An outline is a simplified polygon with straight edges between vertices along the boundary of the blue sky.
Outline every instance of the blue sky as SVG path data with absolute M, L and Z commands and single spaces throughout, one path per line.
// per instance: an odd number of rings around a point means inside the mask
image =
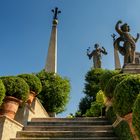
M 23 73 L 27 73 L 38 72 L 45 67 L 45 62 L 47 55 L 48 46 L 50 37 L 52 20 L 52 14 L 51 9 L 57 6 L 63 12 L 59 15 L 58 36 L 58 72 L 60 75 L 68 77 L 70 79 L 72 88 L 71 93 L 71 99 L 67 107 L 67 110 L 59 116 L 63 117 L 68 115 L 69 113 L 73 113 L 77 110 L 80 99 L 84 96 L 83 92 L 84 84 L 84 79 L 85 75 L 92 65 L 92 60 L 90 61 L 86 55 L 86 49 L 90 46 L 92 50 L 95 43 L 99 43 L 101 45 L 105 47 L 108 52 L 108 56 L 103 56 L 102 61 L 102 67 L 106 69 L 114 69 L 114 65 L 113 48 L 112 39 L 110 35 L 115 32 L 114 27 L 117 21 L 121 19 L 123 22 L 127 22 L 131 28 L 131 33 L 134 37 L 138 32 L 140 33 L 140 0 L 71 0 L 0 0 L 0 76 L 7 75 L 15 75 Z M 137 51 L 140 51 L 140 40 L 137 44 Z

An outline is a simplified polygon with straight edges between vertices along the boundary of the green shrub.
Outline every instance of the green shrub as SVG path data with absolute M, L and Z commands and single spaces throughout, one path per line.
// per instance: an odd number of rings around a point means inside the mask
M 118 113 L 118 115 L 123 116 L 131 112 L 132 112 L 132 108 L 135 101 L 140 90 L 140 75 L 133 75 L 135 76 L 130 76 L 122 81 L 120 84 L 119 83 L 115 89 L 113 101 L 114 101 L 113 103 L 113 107 L 116 113 Z
M 86 114 L 84 114 L 88 117 L 98 117 L 102 115 L 101 113 L 102 113 L 103 104 L 101 103 L 99 103 L 95 101 L 96 102 L 92 102 L 91 104 L 91 108 L 87 110 Z
M 100 80 L 101 75 L 106 71 L 104 70 L 99 68 L 97 69 L 92 69 L 89 71 L 87 73 L 85 77 L 85 82 L 86 80 L 84 91 L 85 94 L 93 98 L 95 102 L 96 98 L 96 93 L 101 89 L 100 86 L 99 82 Z
M 37 75 L 41 81 L 42 85 L 42 90 L 38 96 L 37 96 L 40 100 L 45 109 L 49 112 L 52 112 L 59 113 L 63 111 L 64 111 L 66 105 L 69 99 L 70 87 L 70 83 L 68 79 L 60 77 L 59 75 L 52 73 L 48 73 L 43 70 L 39 73 Z
M 2 80 L 6 89 L 6 96 L 12 96 L 21 100 L 24 102 L 27 101 L 27 100 L 29 96 L 29 87 L 28 85 L 22 78 L 14 76 L 8 76 L 6 77 L 1 77 Z
M 96 98 L 96 102 L 104 104 L 106 100 L 106 98 L 103 91 L 101 90 L 97 93 Z
M 106 112 L 106 116 L 111 123 L 113 124 L 117 118 L 116 113 L 114 111 L 112 106 L 110 106 Z
M 119 74 L 119 71 L 115 70 L 107 70 L 103 73 L 105 74 L 102 74 L 100 80 L 100 84 L 102 91 L 104 91 L 106 87 L 106 86 L 111 78 L 116 75 Z
M 114 76 L 109 80 L 109 81 L 106 86 L 104 92 L 105 96 L 109 98 L 112 98 L 114 94 L 115 89 L 117 85 L 118 84 L 123 80 L 125 80 L 123 79 L 129 76 L 128 74 L 119 74 Z
M 32 91 L 36 93 L 37 94 L 39 94 L 41 92 L 42 88 L 41 82 L 39 78 L 33 74 L 22 74 L 17 77 L 19 77 L 23 78 L 27 83 L 29 85 L 30 89 L 30 91 Z
M 115 126 L 115 132 L 116 134 L 119 138 L 119 140 L 134 140 L 133 136 L 130 130 L 128 123 L 124 120 L 120 122 L 117 126 L 116 128 Z
M 6 93 L 5 87 L 1 79 L 0 81 L 0 105 L 1 105 L 3 100 L 5 96 L 5 91 Z
M 140 140 L 140 94 L 139 94 L 134 104 L 133 113 L 133 118 L 132 116 L 133 120 L 132 121 L 135 131 L 137 134 Z
M 78 111 L 75 113 L 75 117 L 82 117 L 81 113 L 82 112 Z

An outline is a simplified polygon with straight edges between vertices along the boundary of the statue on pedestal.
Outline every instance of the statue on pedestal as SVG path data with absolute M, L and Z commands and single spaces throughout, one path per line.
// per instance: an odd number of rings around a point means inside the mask
M 120 19 L 116 24 L 115 29 L 120 36 L 119 38 L 118 36 L 118 38 L 114 40 L 114 45 L 115 49 L 117 49 L 124 57 L 124 65 L 127 64 L 132 63 L 130 64 L 135 64 L 135 55 L 136 43 L 138 40 L 140 36 L 140 34 L 137 33 L 137 37 L 135 38 L 128 32 L 130 32 L 130 28 L 128 24 L 126 23 L 122 24 L 122 21 Z M 120 26 L 121 23 L 122 25 Z
M 100 44 L 95 44 L 94 47 L 95 49 L 91 52 L 90 53 L 90 48 L 87 49 L 87 55 L 89 58 L 90 60 L 93 56 L 93 60 L 94 68 L 101 68 L 101 54 L 107 55 L 106 49 L 104 47 L 100 48 L 99 45 Z

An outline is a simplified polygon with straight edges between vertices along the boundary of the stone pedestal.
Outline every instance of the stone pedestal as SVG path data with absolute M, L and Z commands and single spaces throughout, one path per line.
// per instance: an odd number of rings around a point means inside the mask
M 129 74 L 133 73 L 131 74 L 136 74 L 140 73 L 140 64 L 127 64 L 123 66 L 122 71 L 124 73 L 131 73 Z

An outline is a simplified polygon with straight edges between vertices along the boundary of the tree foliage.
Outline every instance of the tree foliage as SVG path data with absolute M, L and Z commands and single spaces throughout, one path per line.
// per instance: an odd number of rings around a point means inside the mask
M 70 83 L 68 79 L 67 78 L 63 78 L 57 74 L 52 73 L 48 73 L 43 70 L 42 71 L 37 74 L 37 75 L 41 81 L 42 85 L 42 90 L 38 96 L 37 96 L 40 100 L 45 109 L 49 112 L 52 112 L 59 113 L 63 111 L 64 111 L 65 108 L 67 103 L 68 103 L 69 99 L 70 87 Z
M 89 109 L 91 106 L 92 101 L 93 103 L 93 99 L 91 97 L 87 96 L 83 97 L 80 101 L 79 105 L 79 109 L 77 113 L 80 112 L 79 114 L 81 114 L 81 116 L 85 114 L 88 108 Z
M 102 110 L 104 106 L 105 101 L 105 97 L 102 90 L 100 90 L 96 95 L 96 101 L 92 102 L 90 108 L 86 110 L 85 116 L 90 117 L 98 117 L 102 115 Z
M 1 105 L 3 100 L 5 96 L 5 91 L 6 93 L 5 87 L 1 79 L 0 81 L 0 105 Z
M 91 105 L 90 109 L 87 110 L 85 115 L 88 117 L 97 117 L 101 116 L 102 109 L 103 105 L 102 103 L 99 103 L 95 101 L 91 103 Z
M 85 77 L 85 82 L 86 80 L 84 91 L 85 94 L 91 97 L 95 100 L 96 100 L 96 96 L 97 92 L 101 89 L 100 86 L 100 79 L 101 75 L 106 71 L 102 69 L 90 69 L 92 70 L 88 71 Z

